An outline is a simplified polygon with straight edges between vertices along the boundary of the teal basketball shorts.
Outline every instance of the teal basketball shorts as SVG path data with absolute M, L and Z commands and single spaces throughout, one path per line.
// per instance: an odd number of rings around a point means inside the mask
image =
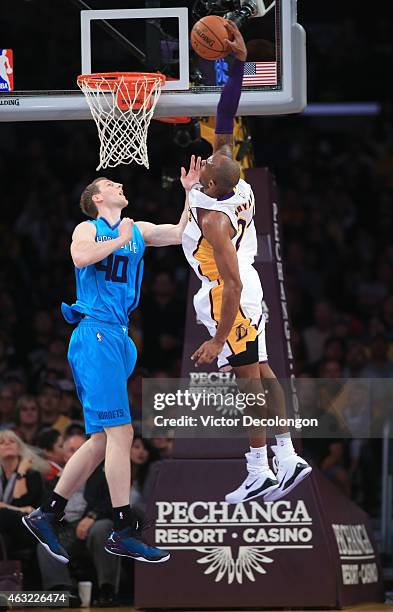
M 90 434 L 104 431 L 104 428 L 131 423 L 131 418 L 127 387 L 127 381 L 134 369 L 137 357 L 137 351 L 135 345 L 129 336 L 127 328 L 116 323 L 106 323 L 89 318 L 84 318 L 74 330 L 71 337 L 68 352 L 68 358 L 72 371 L 79 399 L 83 407 L 86 433 Z

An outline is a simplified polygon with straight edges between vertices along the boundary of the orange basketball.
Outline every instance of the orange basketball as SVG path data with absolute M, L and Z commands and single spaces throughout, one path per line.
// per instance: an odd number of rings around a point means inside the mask
M 199 20 L 194 26 L 191 32 L 191 44 L 196 53 L 203 58 L 209 60 L 216 60 L 225 57 L 229 52 L 224 43 L 224 39 L 228 39 L 229 33 L 225 27 L 226 21 L 222 16 L 210 15 Z

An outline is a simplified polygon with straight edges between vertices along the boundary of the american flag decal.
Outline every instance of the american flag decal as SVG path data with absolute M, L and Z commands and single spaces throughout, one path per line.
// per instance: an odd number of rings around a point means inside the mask
M 244 68 L 243 86 L 270 85 L 277 85 L 277 66 L 276 62 L 246 62 Z

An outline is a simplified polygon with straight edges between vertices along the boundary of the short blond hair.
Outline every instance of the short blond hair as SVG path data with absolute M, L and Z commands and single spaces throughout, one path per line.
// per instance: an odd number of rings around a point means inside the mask
M 98 211 L 92 197 L 101 191 L 100 190 L 98 183 L 104 180 L 109 180 L 105 177 L 99 177 L 86 186 L 81 195 L 80 202 L 80 207 L 83 213 L 88 216 L 94 219 L 98 217 Z

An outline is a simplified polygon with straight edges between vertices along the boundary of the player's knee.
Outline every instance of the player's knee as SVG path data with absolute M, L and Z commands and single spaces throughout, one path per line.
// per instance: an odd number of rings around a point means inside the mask
M 107 441 L 107 437 L 105 432 L 98 432 L 91 435 L 90 442 L 92 448 L 97 455 L 101 455 L 104 456 L 105 454 L 106 445 Z
M 111 427 L 105 428 L 107 439 L 107 444 L 112 444 L 112 443 L 121 445 L 122 447 L 127 446 L 131 447 L 133 436 L 133 428 L 131 423 L 126 423 L 128 424 L 124 424 Z
M 260 363 L 259 365 L 260 373 L 261 377 L 265 379 L 265 378 L 269 380 L 277 380 L 275 374 L 271 368 L 268 363 Z

